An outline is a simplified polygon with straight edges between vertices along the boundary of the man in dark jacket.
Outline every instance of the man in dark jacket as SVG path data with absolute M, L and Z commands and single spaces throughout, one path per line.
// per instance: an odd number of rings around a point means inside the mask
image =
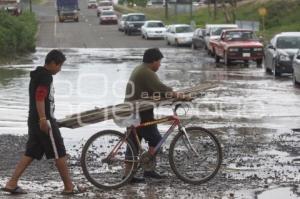
M 158 48 L 153 48 L 145 50 L 143 57 L 143 63 L 135 68 L 131 74 L 127 85 L 126 90 L 125 102 L 129 102 L 135 100 L 141 99 L 145 97 L 151 97 L 159 95 L 161 97 L 169 96 L 172 97 L 178 97 L 179 94 L 175 92 L 169 87 L 162 83 L 159 79 L 156 73 L 159 69 L 163 56 Z M 140 139 L 144 138 L 148 143 L 150 152 L 154 150 L 155 146 L 161 141 L 162 137 L 159 132 L 156 125 L 151 125 L 137 130 L 138 135 Z M 139 112 L 141 123 L 152 121 L 154 120 L 154 114 L 153 109 L 143 111 Z M 144 177 L 148 177 L 152 178 L 161 179 L 165 177 L 154 170 L 150 171 L 144 171 Z M 136 183 L 145 181 L 144 178 L 133 177 L 131 182 Z M 125 174 L 133 166 L 129 163 L 126 164 Z M 136 145 L 134 138 L 131 138 Z

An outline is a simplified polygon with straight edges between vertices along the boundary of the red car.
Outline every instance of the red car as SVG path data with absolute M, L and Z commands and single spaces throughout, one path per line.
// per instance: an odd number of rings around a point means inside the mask
M 103 10 L 101 13 L 100 18 L 100 22 L 98 23 L 103 24 L 109 24 L 107 23 L 117 24 L 118 22 L 118 18 L 116 14 L 115 15 L 114 11 L 110 10 L 106 11 L 107 10 Z
M 215 54 L 215 60 L 217 64 L 222 58 L 226 65 L 230 65 L 231 61 L 236 60 L 241 60 L 247 63 L 250 60 L 256 61 L 257 66 L 261 66 L 264 54 L 263 48 L 263 44 L 259 42 L 259 41 L 255 34 L 253 30 L 237 29 L 228 29 L 223 31 L 220 39 L 216 40 L 211 40 L 210 43 Z

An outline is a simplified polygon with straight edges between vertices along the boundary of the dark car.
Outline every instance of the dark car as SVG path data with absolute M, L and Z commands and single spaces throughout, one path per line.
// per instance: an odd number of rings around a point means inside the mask
M 294 56 L 297 52 L 300 47 L 300 32 L 284 32 L 286 33 L 281 33 L 274 36 L 271 40 L 270 44 L 266 46 L 265 53 L 265 57 L 264 61 L 265 67 L 266 72 L 273 72 L 274 76 L 279 76 L 283 73 L 293 73 L 293 69 L 292 64 Z
M 146 18 L 144 14 L 142 13 L 129 13 L 126 18 L 124 24 L 124 33 L 127 35 L 131 35 L 133 33 L 141 33 L 141 28 L 146 20 Z
M 199 28 L 195 30 L 192 38 L 192 48 L 195 49 L 200 48 L 204 48 L 205 46 L 205 39 L 204 41 L 205 33 L 205 29 Z

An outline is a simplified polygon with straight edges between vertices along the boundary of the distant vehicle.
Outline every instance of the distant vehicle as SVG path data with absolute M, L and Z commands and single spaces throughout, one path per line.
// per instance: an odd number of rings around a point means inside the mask
M 115 10 L 113 9 L 113 5 L 112 1 L 101 1 L 98 3 L 97 12 L 97 17 L 99 17 L 102 11 L 107 10 Z
M 88 0 L 88 9 L 90 9 L 93 8 L 91 9 L 97 8 L 98 5 L 97 0 Z
M 141 30 L 142 38 L 145 38 L 146 40 L 150 38 L 160 38 L 164 39 L 165 34 L 166 32 L 166 28 L 163 22 L 161 21 L 157 21 L 151 20 L 153 21 L 146 21 L 142 27 L 141 26 Z
M 261 66 L 264 54 L 263 49 L 263 44 L 259 42 L 253 30 L 237 29 L 228 29 L 223 31 L 220 39 L 216 40 L 211 40 L 210 45 L 212 46 L 215 53 L 215 60 L 217 64 L 221 58 L 224 60 L 226 66 L 230 65 L 231 61 L 238 60 L 242 60 L 247 63 L 250 60 L 256 61 L 258 67 Z
M 108 10 L 103 10 L 101 13 L 99 23 L 102 24 L 106 24 L 110 23 L 117 24 L 118 22 L 118 18 L 114 11 Z
M 300 32 L 284 32 L 274 36 L 271 40 L 269 46 L 268 44 L 265 50 L 265 57 L 264 61 L 265 67 L 266 72 L 273 72 L 274 76 L 279 76 L 283 73 L 293 73 L 292 61 L 294 57 L 294 56 L 300 48 Z
M 0 10 L 3 10 L 7 12 L 11 15 L 14 16 L 19 16 L 22 12 L 20 1 L 21 0 L 0 0 Z
M 140 33 L 141 32 L 141 28 L 144 23 L 145 23 L 146 19 L 145 15 L 142 13 L 129 13 L 126 18 L 125 21 L 124 29 L 124 33 L 127 35 L 131 35 L 132 33 L 136 33 L 136 32 Z
M 206 24 L 205 29 L 206 29 L 205 42 L 205 47 L 207 50 L 209 55 L 214 55 L 214 51 L 213 53 L 211 46 L 209 46 L 210 40 L 217 39 L 219 39 L 221 34 L 224 29 L 234 29 L 239 27 L 235 24 Z
M 79 10 L 80 10 L 78 6 L 78 0 L 58 0 L 56 1 L 58 17 L 59 18 L 59 22 L 63 22 L 66 20 L 72 20 L 78 22 L 79 20 Z
M 204 48 L 205 46 L 205 42 L 204 38 L 205 36 L 206 30 L 201 28 L 199 28 L 195 30 L 192 38 L 192 48 L 195 49 L 200 48 Z
M 118 21 L 118 30 L 120 31 L 124 31 L 125 21 L 125 20 L 127 16 L 127 14 L 123 14 L 123 16 L 122 14 Z
M 296 86 L 296 84 L 299 85 L 300 83 L 300 50 L 298 50 L 298 51 L 295 55 L 293 61 L 293 81 Z
M 192 42 L 192 39 L 194 32 L 193 28 L 189 25 L 185 24 L 175 24 L 177 25 L 172 25 L 168 26 L 168 30 L 167 28 L 165 39 L 167 43 L 167 45 L 176 45 L 174 46 L 186 45 L 191 46 Z

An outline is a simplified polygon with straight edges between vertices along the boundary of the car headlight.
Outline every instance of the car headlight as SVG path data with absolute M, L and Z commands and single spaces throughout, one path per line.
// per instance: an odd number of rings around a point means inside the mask
M 264 50 L 261 48 L 253 48 L 253 51 L 257 51 L 255 52 L 259 51 L 259 52 Z
M 73 13 L 77 13 L 79 11 L 75 10 L 74 9 Z
M 290 57 L 287 55 L 279 55 L 279 60 L 282 61 L 290 61 Z
M 229 52 L 238 52 L 239 50 L 239 48 L 229 48 Z
M 129 27 L 134 27 L 134 24 L 128 24 Z

